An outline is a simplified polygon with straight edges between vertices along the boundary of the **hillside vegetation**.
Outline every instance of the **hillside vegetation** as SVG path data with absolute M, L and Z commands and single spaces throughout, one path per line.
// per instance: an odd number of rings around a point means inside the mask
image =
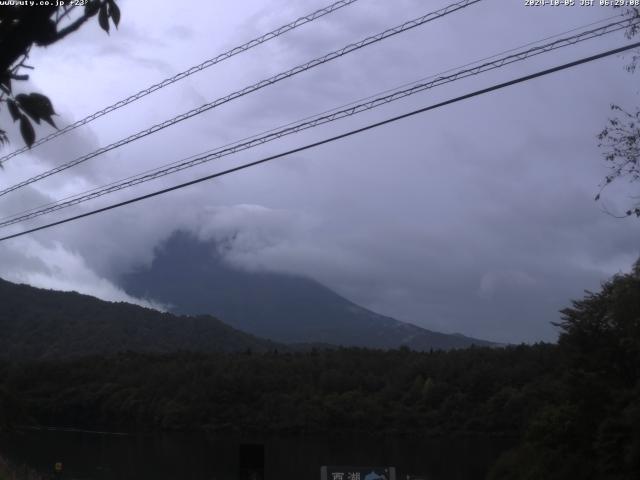
M 0 361 L 0 420 L 5 428 L 12 423 L 127 430 L 228 430 L 270 432 L 327 432 L 362 431 L 377 434 L 513 436 L 520 439 L 519 446 L 502 457 L 492 470 L 490 479 L 640 479 L 640 262 L 631 273 L 614 277 L 596 293 L 589 293 L 562 312 L 559 343 L 501 348 L 474 347 L 464 350 L 417 352 L 404 348 L 386 351 L 354 348 L 288 353 L 273 349 L 227 353 L 123 353 L 53 361 Z
M 0 359 L 16 360 L 55 359 L 128 351 L 166 353 L 184 350 L 203 352 L 229 352 L 250 349 L 256 352 L 277 349 L 277 344 L 239 331 L 210 316 L 187 317 L 170 314 L 130 304 L 106 302 L 92 297 L 71 292 L 61 292 L 34 288 L 26 285 L 18 285 L 0 280 Z

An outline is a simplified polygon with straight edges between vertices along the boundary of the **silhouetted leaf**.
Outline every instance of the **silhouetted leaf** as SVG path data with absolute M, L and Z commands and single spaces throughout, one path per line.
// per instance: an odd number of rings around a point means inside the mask
M 26 116 L 22 115 L 20 121 L 20 131 L 23 138 L 25 142 L 29 148 L 32 146 L 35 141 L 35 132 L 31 123 Z
M 35 122 L 39 124 L 41 117 L 39 113 L 38 109 L 30 100 L 29 96 L 25 94 L 20 94 L 15 97 L 18 104 L 24 112 L 28 114 Z
M 7 104 L 8 110 L 14 122 L 20 119 L 21 115 L 21 114 L 18 107 L 14 101 L 10 99 L 8 101 L 7 99 Z
M 49 18 L 38 24 L 34 31 L 33 37 L 36 45 L 45 46 L 49 45 L 53 43 L 57 40 L 57 26 L 54 20 Z
M 57 129 L 58 128 L 57 126 L 51 117 L 52 116 L 43 116 L 42 119 L 46 122 L 53 127 Z
M 99 11 L 100 7 L 100 1 L 98 0 L 90 0 L 85 6 L 85 16 L 86 16 L 90 17 L 95 15 Z
M 26 112 L 35 122 L 39 124 L 41 119 L 54 126 L 55 125 L 50 117 L 55 114 L 51 101 L 44 95 L 37 93 L 33 93 L 29 94 L 20 94 L 15 97 L 22 110 Z
M 119 8 L 115 2 L 114 0 L 108 0 L 109 10 L 110 17 L 111 17 L 116 27 L 117 28 L 119 24 L 121 16 L 121 13 Z
M 108 19 L 109 17 L 108 13 L 107 6 L 105 3 L 100 9 L 98 18 L 100 27 L 108 33 L 109 33 L 109 24 Z
M 47 115 L 54 115 L 55 113 L 51 102 L 47 96 L 37 93 L 32 93 L 28 95 L 30 103 L 31 103 L 37 107 L 40 114 L 43 117 Z

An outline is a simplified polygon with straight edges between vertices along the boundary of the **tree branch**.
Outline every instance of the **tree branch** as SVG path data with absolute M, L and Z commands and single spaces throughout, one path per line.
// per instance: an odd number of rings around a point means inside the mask
M 63 38 L 79 29 L 87 20 L 95 15 L 95 13 L 89 14 L 85 13 L 69 25 L 61 30 L 58 31 L 56 35 L 47 45 L 53 43 Z M 100 6 L 106 4 L 106 0 L 102 0 L 100 3 Z

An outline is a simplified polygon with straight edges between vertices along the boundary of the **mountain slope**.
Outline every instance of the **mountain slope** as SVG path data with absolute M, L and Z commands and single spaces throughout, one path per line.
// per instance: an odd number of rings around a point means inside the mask
M 259 351 L 272 350 L 279 345 L 236 330 L 211 316 L 187 317 L 164 313 L 130 304 L 106 302 L 92 297 L 72 292 L 61 292 L 14 284 L 0 279 L 0 359 L 29 359 L 62 358 L 84 355 L 107 354 L 124 351 L 168 353 L 183 350 L 203 352 L 255 350 Z
M 249 272 L 234 268 L 225 263 L 213 245 L 200 242 L 188 233 L 176 232 L 157 251 L 151 267 L 123 276 L 121 286 L 131 295 L 153 299 L 170 305 L 174 312 L 185 314 L 212 314 L 238 329 L 278 341 L 292 343 L 317 342 L 338 345 L 378 348 L 394 348 L 404 345 L 417 350 L 460 348 L 472 345 L 487 345 L 491 343 L 458 335 L 451 335 L 434 332 L 378 314 L 357 305 L 317 282 L 303 277 L 267 272 Z

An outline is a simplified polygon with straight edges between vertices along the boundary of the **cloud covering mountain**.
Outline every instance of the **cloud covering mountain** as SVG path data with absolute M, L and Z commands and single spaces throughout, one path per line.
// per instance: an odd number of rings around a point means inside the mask
M 439 110 L 228 177 L 0 245 L 0 276 L 40 286 L 76 290 L 113 300 L 145 301 L 128 297 L 117 285 L 118 277 L 153 262 L 153 250 L 179 228 L 209 239 L 229 238 L 225 259 L 244 268 L 308 275 L 365 308 L 430 329 L 507 342 L 554 340 L 557 333 L 549 323 L 558 319 L 558 310 L 614 273 L 628 269 L 639 254 L 640 225 L 636 219 L 618 220 L 604 213 L 593 198 L 606 171 L 595 139 L 610 113 L 609 104 L 634 105 L 638 101 L 635 77 L 624 71 L 625 58 L 614 57 Z M 1 217 L 164 164 L 495 53 L 613 15 L 614 10 L 599 7 L 525 8 L 521 2 L 488 1 L 250 95 L 2 198 Z M 62 124 L 76 120 L 146 86 L 323 5 L 326 1 L 156 2 L 123 0 L 121 28 L 108 37 L 94 24 L 48 49 L 32 51 L 31 88 L 51 96 Z M 0 174 L 0 186 L 7 186 L 177 114 L 378 31 L 444 6 L 449 2 L 365 0 L 181 82 L 8 162 Z M 315 129 L 139 187 L 137 195 L 311 142 L 381 119 L 625 43 L 619 33 L 439 88 L 360 116 Z M 606 194 L 604 206 L 618 212 L 635 188 L 620 182 Z M 78 213 L 132 197 L 135 192 L 125 191 L 70 210 Z M 60 219 L 70 212 L 59 212 L 48 219 Z

